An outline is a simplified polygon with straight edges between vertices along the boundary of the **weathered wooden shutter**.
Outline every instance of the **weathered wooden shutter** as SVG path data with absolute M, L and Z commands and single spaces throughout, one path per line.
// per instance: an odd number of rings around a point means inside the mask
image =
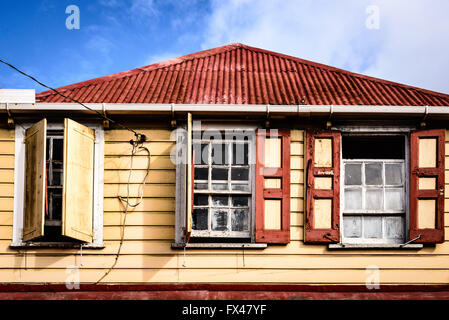
M 340 209 L 340 152 L 341 136 L 340 132 L 334 131 L 307 131 L 306 162 L 306 200 L 305 233 L 305 242 L 310 243 L 328 243 L 340 241 L 339 219 Z
M 79 240 L 87 242 L 91 242 L 93 238 L 93 208 L 94 174 L 94 153 L 95 131 L 72 120 L 66 118 L 64 121 L 64 148 L 63 165 L 64 163 L 63 176 L 62 231 L 63 235 Z
M 192 229 L 192 219 L 193 205 L 194 185 L 193 181 L 194 177 L 194 163 L 193 152 L 192 133 L 193 135 L 192 126 L 192 114 L 188 112 L 187 127 L 187 171 L 186 184 L 187 188 L 186 197 L 186 207 L 185 238 L 186 242 L 189 242 L 190 237 Z
M 26 155 L 25 170 L 25 200 L 24 213 L 23 236 L 23 241 L 29 241 L 44 235 L 45 211 L 46 191 L 45 193 L 46 171 L 46 133 L 47 121 L 44 119 L 34 125 L 25 132 Z
M 255 238 L 256 242 L 285 244 L 290 242 L 290 130 L 268 130 L 262 129 L 257 131 L 257 151 L 256 174 L 256 229 Z
M 436 129 L 434 130 L 424 130 L 412 131 L 411 136 L 410 161 L 411 165 L 410 188 L 410 217 L 409 240 L 415 239 L 413 243 L 426 243 L 428 244 L 444 242 L 444 207 L 445 169 L 445 129 Z

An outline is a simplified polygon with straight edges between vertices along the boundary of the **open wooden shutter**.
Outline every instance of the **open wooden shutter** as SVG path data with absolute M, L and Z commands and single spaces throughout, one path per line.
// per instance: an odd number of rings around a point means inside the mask
M 47 121 L 44 119 L 34 125 L 25 132 L 26 155 L 25 174 L 25 202 L 24 213 L 23 236 L 23 241 L 29 241 L 44 235 L 45 211 L 46 191 L 45 193 L 46 177 L 46 133 Z
M 290 242 L 290 130 L 266 130 L 262 129 L 257 131 L 257 153 L 256 176 L 256 229 L 255 238 L 256 242 L 285 244 Z
M 193 155 L 192 132 L 192 114 L 188 112 L 187 127 L 187 171 L 186 184 L 187 188 L 186 197 L 186 207 L 185 238 L 186 242 L 189 242 L 192 229 L 192 217 L 193 207 L 194 185 L 194 160 Z
M 340 241 L 339 219 L 340 207 L 340 152 L 341 136 L 340 132 L 334 131 L 307 131 L 306 162 L 306 201 L 305 242 L 310 243 L 331 243 Z
M 409 240 L 415 239 L 413 243 L 421 243 L 432 244 L 444 242 L 444 217 L 445 159 L 445 129 L 437 129 L 435 130 L 418 130 L 411 133 L 410 161 L 411 165 L 410 188 L 410 217 Z
M 64 121 L 64 154 L 63 161 L 64 165 L 63 174 L 62 235 L 86 242 L 91 242 L 93 238 L 93 202 L 94 180 L 94 153 L 95 131 L 72 120 L 66 118 Z

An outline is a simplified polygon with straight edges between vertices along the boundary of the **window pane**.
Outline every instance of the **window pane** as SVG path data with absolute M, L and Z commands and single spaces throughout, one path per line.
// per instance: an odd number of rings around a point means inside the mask
M 63 139 L 53 139 L 53 151 L 52 160 L 57 160 L 62 161 L 63 159 Z
M 53 170 L 52 173 L 52 177 L 51 186 L 62 186 L 63 184 L 63 179 L 62 170 Z
M 345 167 L 345 185 L 361 185 L 361 164 L 346 164 Z
M 207 144 L 202 144 L 196 143 L 193 145 L 195 156 L 194 164 L 198 165 L 202 164 L 200 165 L 208 164 L 208 157 L 209 157 L 208 153 L 209 145 Z
M 345 216 L 343 220 L 344 220 L 344 236 L 348 238 L 360 238 L 362 234 L 361 225 L 361 219 L 363 219 L 359 216 Z
M 385 192 L 385 209 L 388 210 L 403 210 L 403 204 L 404 192 L 402 188 L 397 188 L 395 189 L 386 189 Z
M 197 180 L 208 180 L 208 176 L 209 170 L 208 168 L 195 168 L 194 171 L 194 179 Z
M 194 209 L 192 215 L 192 229 L 197 230 L 207 230 L 208 228 L 208 209 Z
M 365 209 L 370 210 L 382 210 L 383 206 L 383 190 L 381 189 L 368 189 L 366 190 L 365 199 Z
M 207 190 L 208 188 L 208 184 L 206 183 L 195 183 L 194 185 L 194 189 L 197 190 Z
M 249 200 L 247 196 L 232 196 L 232 206 L 235 207 L 247 207 L 248 205 L 248 200 Z
M 231 179 L 234 180 L 240 181 L 244 181 L 248 180 L 249 176 L 249 169 L 247 168 L 232 168 L 231 173 Z
M 213 196 L 212 199 L 212 205 L 218 207 L 228 206 L 228 196 Z
M 249 185 L 247 184 L 232 184 L 231 189 L 234 191 L 243 191 L 248 192 L 249 190 Z
M 194 205 L 203 206 L 209 205 L 208 204 L 208 195 L 204 195 L 196 194 L 194 196 Z
M 233 209 L 231 213 L 231 225 L 232 231 L 247 231 L 249 230 L 248 225 L 249 225 L 248 220 L 248 209 Z
M 364 237 L 367 238 L 382 238 L 382 217 L 378 216 L 374 217 L 369 217 L 365 216 L 364 218 L 363 216 L 363 221 Z
M 57 193 L 59 191 L 49 192 L 50 203 L 49 204 L 49 208 L 52 220 L 61 220 L 62 216 L 62 195 Z
M 402 185 L 402 164 L 385 164 L 385 172 L 386 184 L 389 185 Z
M 403 217 L 386 217 L 385 220 L 385 229 L 386 227 L 385 233 L 385 238 L 402 239 L 404 236 L 404 222 Z
M 345 209 L 351 210 L 362 209 L 362 191 L 359 187 L 358 189 L 345 189 Z
M 212 185 L 212 189 L 214 190 L 221 191 L 228 190 L 228 184 L 226 183 L 213 183 Z
M 211 226 L 212 230 L 217 231 L 223 231 L 227 230 L 227 220 L 228 214 L 227 210 L 219 209 L 215 209 L 217 210 L 212 210 L 211 219 Z
M 382 180 L 383 182 L 382 175 L 382 163 L 369 163 L 365 165 L 365 184 L 368 185 L 383 185 Z
M 235 143 L 232 145 L 233 151 L 233 159 L 232 164 L 235 165 L 247 165 L 248 163 L 248 156 L 249 150 L 248 152 L 249 144 Z
M 224 168 L 212 168 L 212 180 L 228 180 L 228 169 Z
M 212 164 L 217 165 L 224 165 L 228 164 L 228 144 L 218 144 L 214 143 L 216 144 L 212 144 Z

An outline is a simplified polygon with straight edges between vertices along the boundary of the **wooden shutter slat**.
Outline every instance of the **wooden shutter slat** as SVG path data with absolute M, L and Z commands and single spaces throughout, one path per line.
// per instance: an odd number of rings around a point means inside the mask
M 257 148 L 256 175 L 256 223 L 255 242 L 285 244 L 290 242 L 290 130 L 266 130 L 262 129 L 257 131 Z M 264 159 L 265 151 L 265 143 L 266 139 L 272 137 L 281 139 L 281 168 L 265 168 L 266 159 Z M 271 201 L 269 200 L 280 201 L 280 229 L 271 229 L 265 228 L 265 201 Z M 281 179 L 281 188 L 277 189 L 269 188 L 265 188 L 265 178 L 276 178 Z
M 26 156 L 25 165 L 25 196 L 24 213 L 23 236 L 23 241 L 27 241 L 35 239 L 44 235 L 45 212 L 46 202 L 46 140 L 47 120 L 43 119 L 25 131 Z
M 62 216 L 62 235 L 82 241 L 88 242 L 92 242 L 93 236 L 93 215 L 94 169 L 94 153 L 95 131 L 72 120 L 66 118 L 64 121 L 64 154 L 63 163 L 64 167 L 63 174 L 63 193 Z
M 341 136 L 340 132 L 334 131 L 310 131 L 306 133 L 306 139 L 307 143 L 306 150 L 306 204 L 305 227 L 305 243 L 326 243 L 339 242 L 340 240 L 340 154 Z M 317 139 L 329 139 L 333 142 L 329 145 L 332 147 L 331 153 L 332 162 L 329 167 L 316 167 L 315 143 Z M 330 209 L 331 211 L 329 216 L 331 220 L 327 223 L 331 228 L 315 228 L 315 200 L 331 200 L 332 202 Z M 320 189 L 315 189 L 315 178 L 320 177 L 327 177 L 332 179 L 332 190 Z
M 445 129 L 433 129 L 431 130 L 419 130 L 411 132 L 410 147 L 410 152 L 411 156 L 410 163 L 410 215 L 409 240 L 414 240 L 413 243 L 434 244 L 444 242 L 444 199 L 445 177 Z M 419 160 L 420 152 L 425 151 L 420 149 L 420 139 L 436 139 L 436 144 L 437 148 L 435 156 L 435 167 L 431 168 L 426 168 L 419 167 Z M 434 228 L 420 228 L 420 221 L 419 203 L 426 200 L 435 200 L 434 216 Z M 436 178 L 435 190 L 419 190 L 419 178 Z M 427 156 L 433 156 L 428 154 L 428 149 L 425 152 Z

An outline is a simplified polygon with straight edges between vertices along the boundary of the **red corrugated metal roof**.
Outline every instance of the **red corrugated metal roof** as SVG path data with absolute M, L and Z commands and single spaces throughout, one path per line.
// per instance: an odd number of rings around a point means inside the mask
M 416 105 L 449 106 L 449 95 L 435 92 L 358 74 L 294 57 L 240 44 L 231 44 L 135 69 L 58 88 L 61 93 L 85 103 L 154 103 L 201 104 L 246 104 L 295 105 L 299 104 L 322 105 Z M 70 102 L 50 90 L 36 94 L 37 102 Z

